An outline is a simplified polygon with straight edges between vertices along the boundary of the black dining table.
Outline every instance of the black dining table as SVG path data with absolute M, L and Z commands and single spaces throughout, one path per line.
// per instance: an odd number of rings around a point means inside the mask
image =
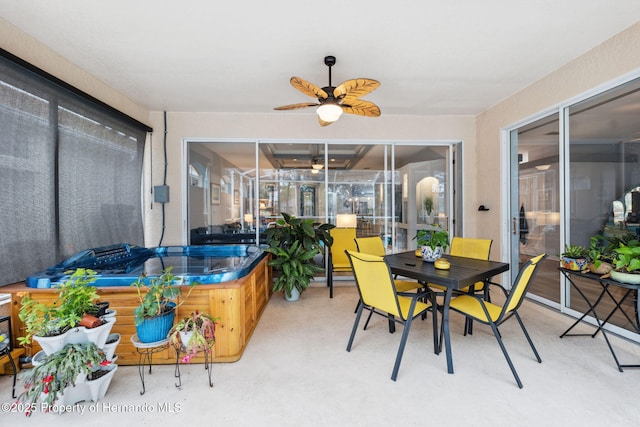
M 428 262 L 416 256 L 414 251 L 385 255 L 385 259 L 390 267 L 392 273 L 414 279 L 424 283 L 438 284 L 447 288 L 444 299 L 442 311 L 443 330 L 448 373 L 453 373 L 453 366 L 449 327 L 449 306 L 454 290 L 461 290 L 477 282 L 488 282 L 495 276 L 509 270 L 509 263 L 446 255 L 443 257 L 450 261 L 450 269 L 446 270 L 436 269 L 433 262 Z

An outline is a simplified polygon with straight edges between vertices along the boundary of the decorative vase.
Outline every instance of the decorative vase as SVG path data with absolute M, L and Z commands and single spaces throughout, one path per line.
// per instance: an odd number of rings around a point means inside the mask
M 300 294 L 299 290 L 295 287 L 294 286 L 291 290 L 291 294 L 289 297 L 285 291 L 284 295 L 285 293 L 285 300 L 290 302 L 294 302 L 299 300 L 300 296 Z
M 610 277 L 615 280 L 622 283 L 633 284 L 640 284 L 640 274 L 632 273 L 621 272 L 616 270 L 610 270 Z
M 139 341 L 143 343 L 151 343 L 165 340 L 174 323 L 175 314 L 175 310 L 172 306 L 171 310 L 159 315 L 149 318 L 145 318 L 142 323 L 136 326 L 136 331 Z
M 589 261 L 585 258 L 577 258 L 560 257 L 560 267 L 574 271 L 582 271 L 587 265 Z
M 430 262 L 434 262 L 443 255 L 443 250 L 441 246 L 437 246 L 434 250 L 429 246 L 422 246 L 422 257 L 424 261 Z
M 116 320 L 115 318 L 104 319 L 105 323 L 98 327 L 89 329 L 81 326 L 75 327 L 62 334 L 54 336 L 40 336 L 34 335 L 33 338 L 42 348 L 47 355 L 51 354 L 63 349 L 66 344 L 79 344 L 88 342 L 92 342 L 96 344 L 98 348 L 103 348 L 104 345 Z

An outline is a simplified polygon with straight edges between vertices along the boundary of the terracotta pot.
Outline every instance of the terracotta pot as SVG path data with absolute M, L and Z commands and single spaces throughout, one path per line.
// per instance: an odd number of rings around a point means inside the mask
M 79 326 L 83 326 L 89 329 L 91 329 L 102 325 L 102 322 L 98 317 L 88 314 L 85 313 L 79 323 Z

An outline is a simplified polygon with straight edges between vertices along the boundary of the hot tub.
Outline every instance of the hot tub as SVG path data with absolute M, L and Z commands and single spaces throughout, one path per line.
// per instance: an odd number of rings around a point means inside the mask
M 77 268 L 90 268 L 98 272 L 95 284 L 101 301 L 110 301 L 110 309 L 117 311 L 117 321 L 112 330 L 121 334 L 121 342 L 118 347 L 118 365 L 138 365 L 139 355 L 131 340 L 135 332 L 133 313 L 139 301 L 136 288 L 129 285 L 143 273 L 150 277 L 155 277 L 170 266 L 181 284 L 200 283 L 189 290 L 189 295 L 177 309 L 176 318 L 180 318 L 196 310 L 207 312 L 218 318 L 213 362 L 233 362 L 240 358 L 271 296 L 272 286 L 271 268 L 267 265 L 270 254 L 254 245 L 176 246 L 150 248 L 138 247 L 126 244 L 120 244 L 80 252 L 59 264 L 40 273 L 31 276 L 24 282 L 3 287 L 3 291 L 11 294 L 12 324 L 16 330 L 22 330 L 23 324 L 18 317 L 23 298 L 27 295 L 39 302 L 50 305 L 58 296 L 57 286 L 68 277 L 68 271 Z M 153 355 L 153 364 L 174 364 L 176 360 L 175 351 L 168 349 Z M 191 363 L 204 363 L 203 355 L 198 355 Z M 37 343 L 33 349 L 34 355 L 39 349 Z
M 205 284 L 217 284 L 231 281 L 244 277 L 267 255 L 260 247 L 253 245 L 178 246 L 168 246 L 152 248 L 145 248 L 124 243 L 79 252 L 66 260 L 44 271 L 27 277 L 26 286 L 32 288 L 55 288 L 69 277 L 69 271 L 78 268 L 88 268 L 97 271 L 97 280 L 92 284 L 97 287 L 127 286 L 134 282 L 141 274 L 151 277 L 158 276 L 169 267 L 178 280 L 176 284 L 188 285 L 192 283 Z

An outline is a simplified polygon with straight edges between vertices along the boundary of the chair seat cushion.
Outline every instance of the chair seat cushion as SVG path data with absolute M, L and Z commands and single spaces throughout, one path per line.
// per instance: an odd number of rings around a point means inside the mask
M 462 295 L 452 299 L 450 303 L 450 308 L 485 323 L 489 323 L 489 321 L 495 322 L 501 314 L 502 307 L 469 295 Z M 492 319 L 488 319 L 482 307 L 483 305 L 485 306 L 491 318 Z
M 412 301 L 412 297 L 406 297 L 398 295 L 398 301 L 400 306 L 401 312 L 401 316 L 403 320 L 407 320 L 408 318 L 410 307 Z M 430 307 L 431 307 L 431 303 L 425 303 L 417 300 L 412 318 L 415 317 L 425 311 Z

